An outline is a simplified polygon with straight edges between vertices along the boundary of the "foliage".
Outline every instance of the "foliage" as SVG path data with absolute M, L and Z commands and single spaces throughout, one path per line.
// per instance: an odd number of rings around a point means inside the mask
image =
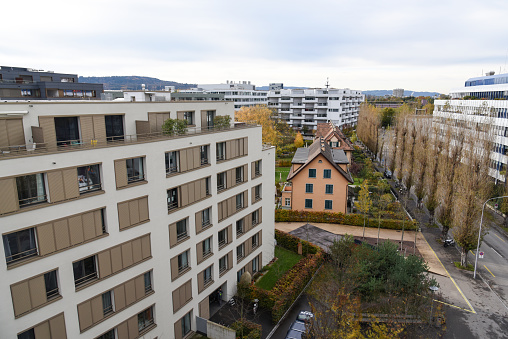
M 369 194 L 368 181 L 366 180 L 362 183 L 361 187 L 361 191 L 360 189 L 358 204 L 357 205 L 359 210 L 365 215 L 370 209 L 372 205 L 372 200 L 369 196 Z
M 301 243 L 302 245 L 302 253 L 307 254 L 316 254 L 320 249 L 320 248 L 308 242 L 290 234 L 276 229 L 275 232 L 275 238 L 277 242 L 277 245 L 290 251 L 297 253 L 298 251 L 298 244 Z
M 165 120 L 162 126 L 162 130 L 163 134 L 170 135 L 175 135 L 173 134 L 179 135 L 184 134 L 186 131 L 187 124 L 187 120 L 172 119 L 169 119 Z
M 467 266 L 463 266 L 460 262 L 455 261 L 454 263 L 455 267 L 456 267 L 460 269 L 464 269 L 470 271 L 474 271 L 474 267 L 473 265 L 468 263 Z
M 381 126 L 386 128 L 392 125 L 393 120 L 394 121 L 393 117 L 394 118 L 396 111 L 392 108 L 384 108 L 381 112 Z
M 288 250 L 279 246 L 275 246 L 275 257 L 278 259 L 268 268 L 268 272 L 264 274 L 262 278 L 256 283 L 257 286 L 265 290 L 271 290 L 276 283 L 282 275 L 294 266 L 302 257 L 302 256 L 293 251 Z
M 294 141 L 295 148 L 298 148 L 303 147 L 304 143 L 303 137 L 301 133 L 299 132 L 298 132 Z
M 214 128 L 221 129 L 229 128 L 231 123 L 231 116 L 227 115 L 223 116 L 215 116 L 213 121 L 214 125 Z
M 243 107 L 238 111 L 236 112 L 235 117 L 237 121 L 253 123 L 258 124 L 262 126 L 262 139 L 263 143 L 274 145 L 279 145 L 280 141 L 279 137 L 280 135 L 276 128 L 274 117 L 274 112 L 269 108 L 265 105 L 257 105 L 253 107 Z
M 261 337 L 262 329 L 261 325 L 251 322 L 245 319 L 239 319 L 229 326 L 230 328 L 236 331 L 236 339 L 260 339 Z

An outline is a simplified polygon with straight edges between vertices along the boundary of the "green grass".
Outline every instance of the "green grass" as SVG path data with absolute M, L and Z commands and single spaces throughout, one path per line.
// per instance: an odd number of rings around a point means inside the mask
M 275 170 L 275 177 L 276 183 L 281 182 L 285 182 L 289 173 L 290 169 L 290 167 L 276 167 Z
M 282 275 L 294 266 L 302 257 L 302 256 L 278 246 L 275 246 L 275 256 L 279 259 L 268 268 L 269 271 L 263 275 L 263 277 L 255 284 L 259 287 L 266 290 L 271 290 Z
M 365 180 L 362 178 L 358 178 L 357 177 L 353 178 L 354 180 L 354 185 L 356 186 L 361 185 L 361 183 Z
M 454 264 L 457 268 L 462 269 L 464 269 L 470 271 L 474 271 L 474 266 L 472 264 L 468 263 L 467 267 L 462 266 L 460 262 L 454 262 Z

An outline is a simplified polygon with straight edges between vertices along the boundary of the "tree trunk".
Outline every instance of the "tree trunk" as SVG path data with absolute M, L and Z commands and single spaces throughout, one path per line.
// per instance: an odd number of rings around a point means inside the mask
M 463 247 L 461 250 L 461 264 L 463 267 L 467 267 L 467 259 L 468 251 Z

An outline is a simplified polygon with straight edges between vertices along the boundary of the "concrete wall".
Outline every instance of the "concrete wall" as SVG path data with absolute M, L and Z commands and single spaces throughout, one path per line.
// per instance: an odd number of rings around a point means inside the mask
M 207 323 L 207 337 L 211 339 L 235 339 L 236 335 L 236 331 L 233 330 L 219 324 L 209 321 Z

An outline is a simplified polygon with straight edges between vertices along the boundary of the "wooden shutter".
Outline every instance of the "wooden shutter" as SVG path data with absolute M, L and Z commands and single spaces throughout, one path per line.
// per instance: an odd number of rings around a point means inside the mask
M 198 168 L 201 167 L 201 154 L 200 147 L 194 147 L 192 150 L 193 155 L 194 159 L 194 168 Z
M 106 143 L 106 135 L 105 120 L 105 116 L 103 115 L 93 115 L 94 135 L 94 139 L 98 141 L 99 144 L 103 144 Z
M 91 301 L 89 300 L 77 305 L 80 330 L 81 331 L 91 326 L 92 326 L 93 322 L 92 310 L 91 305 Z
M 224 202 L 222 201 L 217 204 L 218 216 L 218 221 L 224 220 L 222 219 L 224 218 L 223 213 L 222 206 Z
M 199 182 L 194 182 L 194 181 L 187 184 L 188 202 L 188 204 L 191 204 L 200 199 L 200 196 L 195 194 L 195 185 L 198 184 L 199 186 Z
M 19 209 L 19 202 L 18 198 L 16 185 L 15 178 L 10 178 L 8 179 L 1 179 L 0 182 L 0 214 L 8 213 L 15 211 Z
M 181 308 L 181 304 L 180 297 L 182 288 L 180 287 L 178 288 L 172 292 L 173 310 L 173 312 L 175 312 Z
M 31 128 L 33 143 L 39 144 L 43 144 L 44 142 L 44 133 L 42 128 L 41 127 L 31 126 Z M 39 147 L 42 146 L 44 145 L 39 145 Z
M 102 298 L 102 294 L 98 296 L 97 296 L 91 300 L 92 318 L 94 323 L 96 323 L 103 319 L 104 315 Z
M 261 207 L 257 210 L 259 211 L 258 213 L 259 223 L 263 222 L 262 221 L 262 215 L 263 215 L 262 211 L 262 207 Z
M 203 242 L 200 242 L 196 244 L 197 255 L 197 262 L 198 264 L 202 262 L 203 260 Z
M 93 117 L 90 115 L 86 116 L 81 116 L 79 117 L 81 132 L 81 138 L 84 144 L 86 145 L 90 145 L 91 144 L 90 140 L 94 139 L 94 134 Z
M 29 280 L 29 284 L 30 296 L 33 309 L 47 302 L 46 291 L 45 286 L 44 275 L 39 275 Z
M 65 200 L 65 194 L 63 178 L 62 172 L 60 169 L 55 171 L 51 171 L 47 173 L 47 178 L 49 190 L 49 194 L 50 202 L 56 202 Z M 77 177 L 76 180 L 77 183 Z
M 8 132 L 7 125 L 7 119 L 0 119 L 0 146 L 7 146 L 11 145 L 9 142 Z
M 96 235 L 97 237 L 102 235 L 104 233 L 103 230 L 103 226 L 102 209 L 94 211 L 95 226 L 96 230 Z
M 177 113 L 177 119 L 180 120 L 184 120 L 184 112 L 182 111 L 178 112 Z
M 252 213 L 244 217 L 244 219 L 245 233 L 252 229 Z
M 136 300 L 136 296 L 135 283 L 133 279 L 130 280 L 124 283 L 125 288 L 126 304 L 128 306 L 133 304 Z
M 174 280 L 178 277 L 178 256 L 174 256 L 176 257 L 171 258 L 170 262 L 171 270 L 171 279 Z
M 177 244 L 177 230 L 176 223 L 174 223 L 169 225 L 169 236 L 170 248 L 171 248 Z
M 247 182 L 248 180 L 248 166 L 246 163 L 243 167 L 243 182 Z
M 230 201 L 232 199 L 227 199 L 222 202 L 222 213 L 223 219 L 225 219 L 229 217 L 229 211 L 228 213 Z
M 138 200 L 133 200 L 129 201 L 129 210 L 130 224 L 132 225 L 140 223 L 139 208 Z
M 185 151 L 187 155 L 187 169 L 190 170 L 194 169 L 195 167 L 194 162 L 194 158 L 192 148 L 188 148 L 190 149 L 186 149 Z
M 42 128 L 43 132 L 45 146 L 48 150 L 52 150 L 56 148 L 56 132 L 55 128 L 54 119 L 53 117 L 47 117 L 39 116 L 39 126 Z
M 134 263 L 137 263 L 143 260 L 142 247 L 141 238 L 139 238 L 132 240 L 132 244 L 133 258 Z
M 64 219 L 53 222 L 54 232 L 55 235 L 56 249 L 59 250 L 66 248 L 71 246 L 69 229 L 68 224 L 68 220 L 66 219 L 68 218 Z
M 228 269 L 231 269 L 233 266 L 233 251 L 231 251 L 226 255 L 228 256 L 227 259 Z
M 225 155 L 225 159 L 228 160 L 232 158 L 232 141 L 230 140 L 225 142 L 226 150 Z
M 48 223 L 41 225 L 37 226 L 36 231 L 38 241 L 39 255 L 44 256 L 56 251 L 55 236 L 53 228 L 53 223 Z
M 249 238 L 244 242 L 245 250 L 245 256 L 248 256 L 252 251 L 252 240 L 253 239 Z
M 117 331 L 117 338 L 123 338 L 130 339 L 129 337 L 129 333 L 127 325 L 127 321 L 124 321 L 116 327 Z
M 196 234 L 200 233 L 202 230 L 202 211 L 199 211 L 195 213 L 195 222 Z
M 84 238 L 85 241 L 92 239 L 96 237 L 96 233 L 95 220 L 94 211 L 82 214 L 82 223 Z
M 136 300 L 139 300 L 144 297 L 146 292 L 145 293 L 144 274 L 142 274 L 134 279 Z
M 247 190 L 243 192 L 243 207 L 247 207 L 249 206 L 248 201 L 248 192 Z
M 181 206 L 178 207 L 182 207 L 185 206 L 189 204 L 189 195 L 188 184 L 184 184 L 180 186 L 180 190 L 181 196 L 179 200 L 180 203 L 181 201 Z
M 229 188 L 234 186 L 233 182 L 235 173 L 234 174 L 234 169 L 230 170 L 232 169 L 226 171 L 226 188 Z
M 199 315 L 200 317 L 205 319 L 209 319 L 210 316 L 209 311 L 209 296 L 206 296 L 199 304 Z
M 244 137 L 243 140 L 244 141 L 243 144 L 244 149 L 243 150 L 243 154 L 244 156 L 248 155 L 248 137 Z
M 121 245 L 122 252 L 122 256 L 123 268 L 129 267 L 130 266 L 134 264 L 133 259 L 132 246 L 131 242 L 127 242 Z
M 75 198 L 79 196 L 79 186 L 77 176 L 77 168 L 69 168 L 71 169 L 66 169 L 62 170 L 62 175 L 64 187 L 65 197 L 66 199 L 70 199 Z
M 124 284 L 122 284 L 114 288 L 114 293 L 115 311 L 119 311 L 123 309 L 127 306 L 125 294 L 125 288 Z
M 201 199 L 207 198 L 206 197 L 206 183 L 208 179 L 209 178 L 205 178 L 200 180 L 201 194 Z
M 251 201 L 254 202 L 255 200 L 255 187 L 252 187 L 251 190 Z
M 151 249 L 150 234 L 147 234 L 141 238 L 142 248 L 142 255 L 143 259 L 145 259 L 151 256 Z
M 24 134 L 22 119 L 5 119 L 6 131 L 6 135 L 8 139 L 8 145 L 22 145 L 26 144 Z M 0 133 L 3 133 L 5 131 L 0 130 Z M 0 146 L 6 144 L 0 143 Z M 1 141 L 1 136 L 0 139 Z
M 201 129 L 206 129 L 207 127 L 207 111 L 201 111 Z
M 203 271 L 199 273 L 197 277 L 198 281 L 198 293 L 201 293 L 204 289 L 204 271 Z
M 18 316 L 24 313 L 29 311 L 32 307 L 30 297 L 29 281 L 25 281 L 23 282 L 11 285 L 11 292 L 13 304 L 14 312 L 15 316 Z
M 126 186 L 127 186 L 127 173 L 126 160 L 115 160 L 114 163 L 115 171 L 116 187 L 119 188 Z
M 111 260 L 111 255 L 110 250 L 108 250 L 98 253 L 98 260 L 99 274 L 99 278 L 104 278 L 112 274 L 113 273 L 112 269 Z
M 227 227 L 227 244 L 231 243 L 233 239 L 232 236 L 232 224 Z
M 123 269 L 122 257 L 121 248 L 121 244 L 110 249 L 111 261 L 112 272 L 113 274 L 118 272 Z
M 139 212 L 140 221 L 148 221 L 149 219 L 149 213 L 148 200 L 148 196 L 144 196 L 146 197 L 143 197 L 138 200 Z
M 251 179 L 254 179 L 255 177 L 255 163 L 257 162 L 251 162 Z
M 67 339 L 65 324 L 64 314 L 62 313 L 50 319 L 49 321 L 51 332 L 51 338 L 54 339 L 56 338 L 61 339 Z
M 76 216 L 70 217 L 68 219 L 68 223 L 71 242 L 71 246 L 72 246 L 83 243 L 84 241 L 83 229 L 82 220 L 80 215 Z
M 127 325 L 129 333 L 129 338 L 127 339 L 132 339 L 137 338 L 139 337 L 138 322 L 138 316 L 136 315 L 127 320 Z
M 262 229 L 257 233 L 259 234 L 258 239 L 259 246 L 263 245 L 262 244 Z M 261 261 L 260 262 L 261 264 Z
M 136 120 L 135 122 L 136 130 L 136 134 L 139 135 L 143 135 L 150 134 L 150 124 L 148 121 L 144 121 Z
M 179 152 L 179 156 L 180 172 L 184 172 L 188 170 L 187 157 L 187 152 L 184 150 L 180 150 Z
M 117 204 L 118 211 L 119 225 L 119 229 L 122 230 L 129 227 L 131 225 L 130 220 L 129 207 L 129 203 L 127 200 L 126 202 L 122 202 Z

